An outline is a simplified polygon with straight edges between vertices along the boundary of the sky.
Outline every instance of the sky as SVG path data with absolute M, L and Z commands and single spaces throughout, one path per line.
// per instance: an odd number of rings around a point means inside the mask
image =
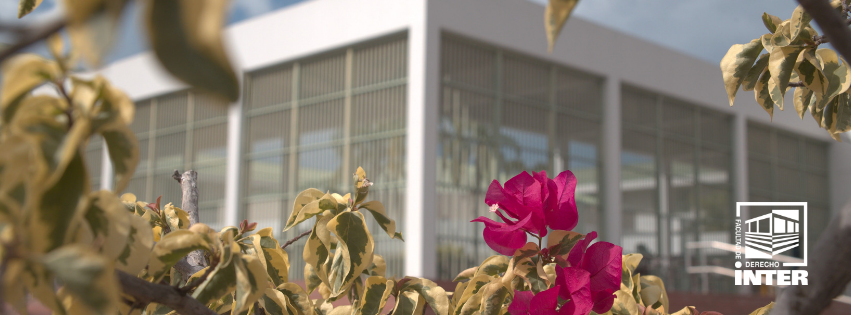
M 712 63 L 718 63 L 732 44 L 745 43 L 767 32 L 762 24 L 761 16 L 764 11 L 787 20 L 798 3 L 793 0 L 586 0 L 579 2 L 574 15 L 596 23 L 664 46 Z M 113 50 L 106 58 L 107 63 L 136 54 L 147 49 L 141 28 L 140 12 L 136 7 L 136 2 L 132 2 L 122 22 L 120 35 Z M 233 0 L 228 23 L 232 23 L 269 12 L 305 0 Z M 43 4 L 23 20 L 37 23 L 57 16 L 63 9 L 53 0 L 45 0 Z M 17 0 L 0 0 L 0 25 L 21 22 L 16 19 Z M 520 1 L 532 1 L 543 5 L 547 0 L 515 0 Z M 34 51 L 43 53 L 44 47 L 34 47 Z M 0 37 L 0 43 L 9 39 Z

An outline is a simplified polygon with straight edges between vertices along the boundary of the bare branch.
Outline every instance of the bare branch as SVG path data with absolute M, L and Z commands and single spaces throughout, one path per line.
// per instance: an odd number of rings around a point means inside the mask
M 831 38 L 831 45 L 842 55 L 845 60 L 851 60 L 851 29 L 848 28 L 848 22 L 833 8 L 828 0 L 797 0 L 805 10 L 821 28 L 827 38 Z
M 851 246 L 848 246 L 848 240 L 851 240 L 851 202 L 848 202 L 843 208 L 831 221 L 816 244 L 810 256 L 807 269 L 808 273 L 808 286 L 790 286 L 783 291 L 778 298 L 771 314 L 776 315 L 819 314 L 829 306 L 834 298 L 840 295 L 845 290 L 846 286 L 851 280 L 851 268 L 837 268 L 837 266 L 848 266 L 851 262 Z
M 190 296 L 183 294 L 172 286 L 152 283 L 121 271 L 116 270 L 116 274 L 124 294 L 128 295 L 133 298 L 136 305 L 142 305 L 154 302 L 168 307 L 180 314 L 195 315 L 217 315 L 217 313 L 211 310 Z
M 178 181 L 182 190 L 182 199 L 181 208 L 189 215 L 190 226 L 200 221 L 198 205 L 197 173 L 193 170 L 188 170 L 183 173 Z M 187 281 L 189 277 L 205 268 L 207 265 L 203 250 L 197 250 L 190 253 L 176 264 L 175 267 L 181 273 L 183 282 Z M 176 169 L 173 178 L 177 179 L 176 175 L 180 173 Z
M 297 241 L 301 238 L 310 234 L 312 230 L 308 230 L 293 238 L 288 241 L 283 245 L 282 244 L 281 249 L 285 249 L 288 246 Z
M 59 19 L 45 26 L 31 32 L 31 34 L 23 37 L 22 39 L 14 43 L 9 47 L 0 52 L 0 63 L 1 63 L 8 58 L 31 45 L 43 40 L 65 28 L 67 24 L 64 19 Z M 24 32 L 23 30 L 18 32 Z

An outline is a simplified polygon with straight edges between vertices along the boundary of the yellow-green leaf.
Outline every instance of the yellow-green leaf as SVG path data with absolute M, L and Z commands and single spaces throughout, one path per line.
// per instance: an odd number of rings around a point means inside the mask
M 170 202 L 163 207 L 162 212 L 165 216 L 166 221 L 172 231 L 187 229 L 189 226 L 189 220 L 188 213 L 181 209 L 175 206 Z
M 98 313 L 103 314 L 112 313 L 118 307 L 120 290 L 110 261 L 105 257 L 98 255 L 89 249 L 82 246 L 67 246 L 46 254 L 42 261 L 46 268 L 63 284 L 65 289 L 87 306 Z
M 222 38 L 222 28 L 225 22 L 229 1 L 223 0 L 194 1 L 190 0 L 152 0 L 145 3 L 145 18 L 149 42 L 160 63 L 173 75 L 192 86 L 205 90 L 230 101 L 236 101 L 239 96 L 239 85 L 234 69 L 226 53 Z
M 720 64 L 723 79 L 728 96 L 731 107 L 732 106 L 739 87 L 753 65 L 760 52 L 764 49 L 760 39 L 756 39 L 747 44 L 737 44 L 732 46 L 722 60 Z
M 548 49 L 551 53 L 553 49 L 556 41 L 565 23 L 568 19 L 578 2 L 578 0 L 549 0 L 545 12 L 545 28 L 548 41 Z
M 669 302 L 664 283 L 659 277 L 650 275 L 645 276 L 640 277 L 642 299 L 646 307 L 652 307 L 655 309 L 663 311 L 667 313 L 669 309 Z M 650 287 L 655 287 L 659 288 L 660 293 L 654 302 L 649 302 L 645 300 L 645 296 L 644 291 Z

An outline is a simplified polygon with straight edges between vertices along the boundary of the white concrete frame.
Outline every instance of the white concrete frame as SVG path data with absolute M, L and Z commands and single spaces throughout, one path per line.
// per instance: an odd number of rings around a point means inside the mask
M 407 173 L 405 221 L 406 251 L 405 274 L 430 277 L 436 275 L 436 237 L 435 233 L 437 112 L 440 89 L 440 39 L 443 32 L 449 32 L 597 75 L 605 79 L 601 163 L 604 169 L 601 183 L 604 219 L 601 239 L 618 242 L 621 238 L 620 152 L 621 148 L 621 85 L 627 84 L 734 115 L 733 130 L 733 195 L 736 201 L 747 201 L 747 121 L 771 123 L 768 116 L 755 102 L 749 92 L 740 92 L 735 107 L 729 107 L 717 63 L 709 63 L 574 17 L 567 24 L 553 52 L 548 54 L 542 19 L 543 6 L 524 0 L 311 0 L 229 26 L 226 33 L 232 57 L 241 77 L 246 72 L 390 34 L 407 31 L 409 44 L 408 68 Z M 186 88 L 162 70 L 151 53 L 143 53 L 111 64 L 100 71 L 134 99 L 143 99 Z M 847 179 L 851 177 L 851 166 L 846 162 L 851 155 L 851 146 L 834 142 L 808 118 L 802 122 L 794 112 L 775 112 L 773 126 L 829 142 L 831 169 L 830 173 L 832 210 L 837 211 L 848 199 Z M 228 150 L 225 224 L 236 224 L 239 212 L 240 154 L 242 137 L 241 102 L 237 102 L 229 109 Z M 104 166 L 104 185 L 111 183 L 108 166 Z

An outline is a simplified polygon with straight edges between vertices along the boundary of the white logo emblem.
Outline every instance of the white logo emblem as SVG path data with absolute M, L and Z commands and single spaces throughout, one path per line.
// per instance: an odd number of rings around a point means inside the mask
M 807 266 L 807 204 L 803 202 L 737 202 L 735 225 L 735 264 L 734 276 L 736 285 L 771 285 L 775 283 L 779 285 L 807 285 L 807 270 L 780 267 L 802 267 Z

